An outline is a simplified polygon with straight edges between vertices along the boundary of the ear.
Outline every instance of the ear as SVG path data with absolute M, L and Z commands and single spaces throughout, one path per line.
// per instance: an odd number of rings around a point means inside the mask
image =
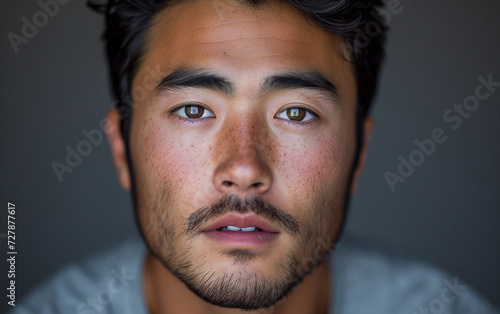
M 361 149 L 359 158 L 358 163 L 354 171 L 350 194 L 354 195 L 358 187 L 358 183 L 366 161 L 368 146 L 372 130 L 374 126 L 374 120 L 370 117 L 366 117 L 363 122 L 363 141 L 360 149 Z
M 110 146 L 115 169 L 117 173 L 120 183 L 124 189 L 129 190 L 131 185 L 130 180 L 130 174 L 127 159 L 125 145 L 124 140 L 120 131 L 120 115 L 117 109 L 113 109 L 108 113 L 107 117 L 107 121 L 106 130 L 107 136 Z

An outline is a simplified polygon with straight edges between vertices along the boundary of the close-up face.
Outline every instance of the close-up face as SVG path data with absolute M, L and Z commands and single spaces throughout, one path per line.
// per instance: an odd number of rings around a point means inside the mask
M 130 147 L 138 222 L 144 237 L 156 257 L 194 292 L 211 303 L 227 307 L 256 308 L 272 305 L 324 260 L 325 249 L 320 243 L 332 245 L 338 237 L 351 187 L 351 177 L 356 148 L 356 87 L 354 69 L 339 37 L 326 32 L 285 4 L 270 2 L 255 10 L 235 2 L 187 1 L 161 11 L 155 16 L 147 33 L 145 50 L 132 85 L 134 105 L 130 135 Z M 130 180 L 127 175 L 121 175 L 122 184 L 128 188 Z
M 8 229 L 0 234 L 0 242 L 7 244 L 3 268 L 8 272 L 7 301 L 0 303 L 0 313 L 105 313 L 288 314 L 411 313 L 428 312 L 500 314 L 500 140 L 491 134 L 500 134 L 500 42 L 498 38 L 500 1 L 286 0 L 33 0 L 29 1 L 5 0 L 0 17 L 4 37 L 0 44 L 0 143 L 6 147 L 0 157 L 0 183 Z

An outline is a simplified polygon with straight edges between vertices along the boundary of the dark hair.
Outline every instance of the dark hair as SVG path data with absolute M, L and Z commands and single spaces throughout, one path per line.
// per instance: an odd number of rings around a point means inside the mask
M 368 112 L 376 90 L 380 65 L 384 56 L 384 47 L 386 28 L 381 19 L 377 9 L 382 6 L 381 0 L 284 0 L 308 18 L 327 31 L 341 36 L 350 54 L 349 58 L 355 66 L 357 79 L 358 99 L 358 110 L 360 117 L 365 116 Z M 145 34 L 154 15 L 164 8 L 182 1 L 183 0 L 110 0 L 105 4 L 91 1 L 87 2 L 91 8 L 104 13 L 106 28 L 103 37 L 105 42 L 110 71 L 113 93 L 117 100 L 117 107 L 122 110 L 124 106 L 130 106 L 127 110 L 122 111 L 122 128 L 128 129 L 129 112 L 131 108 L 131 84 L 145 45 Z M 238 0 L 243 4 L 257 8 L 269 0 Z M 125 117 L 123 112 L 128 112 Z

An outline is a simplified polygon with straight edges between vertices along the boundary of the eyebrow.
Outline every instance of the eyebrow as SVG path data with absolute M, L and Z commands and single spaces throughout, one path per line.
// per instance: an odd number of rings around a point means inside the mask
M 230 95 L 234 93 L 234 86 L 229 80 L 219 75 L 206 70 L 195 69 L 184 67 L 182 67 L 175 70 L 165 77 L 160 80 L 157 86 L 157 91 L 162 92 L 182 87 L 203 88 L 210 89 Z
M 340 98 L 337 86 L 328 79 L 321 73 L 317 71 L 309 71 L 303 72 L 293 71 L 271 76 L 265 79 L 261 92 L 264 93 L 271 91 L 294 89 L 313 89 L 324 93 L 335 101 L 339 101 Z
M 184 87 L 199 88 L 204 88 L 230 95 L 234 93 L 235 88 L 233 83 L 227 78 L 207 70 L 184 67 L 180 67 L 169 74 L 160 80 L 157 86 L 157 90 L 159 93 Z M 261 94 L 274 91 L 296 89 L 314 89 L 326 94 L 335 101 L 339 100 L 339 94 L 337 86 L 325 77 L 321 72 L 314 71 L 293 71 L 281 73 L 270 76 L 265 79 L 261 87 Z

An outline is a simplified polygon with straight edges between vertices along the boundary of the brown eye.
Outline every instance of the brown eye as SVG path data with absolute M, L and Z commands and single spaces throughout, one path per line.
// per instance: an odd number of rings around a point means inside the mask
M 204 113 L 205 109 L 203 107 L 195 105 L 189 105 L 184 107 L 185 115 L 189 118 L 196 119 L 202 117 Z
M 288 118 L 293 121 L 302 121 L 306 115 L 307 111 L 305 109 L 301 108 L 289 108 L 291 109 L 287 109 L 286 112 Z
M 192 121 L 190 122 L 205 120 L 203 119 L 210 118 L 214 118 L 215 114 L 209 109 L 201 105 L 193 104 L 189 104 L 181 106 L 180 106 L 175 109 L 172 113 L 174 113 L 182 118 Z
M 285 109 L 277 113 L 275 117 L 289 122 L 298 125 L 305 124 L 305 123 L 315 119 L 318 116 L 313 112 L 305 108 L 301 107 L 290 107 L 287 109 Z

